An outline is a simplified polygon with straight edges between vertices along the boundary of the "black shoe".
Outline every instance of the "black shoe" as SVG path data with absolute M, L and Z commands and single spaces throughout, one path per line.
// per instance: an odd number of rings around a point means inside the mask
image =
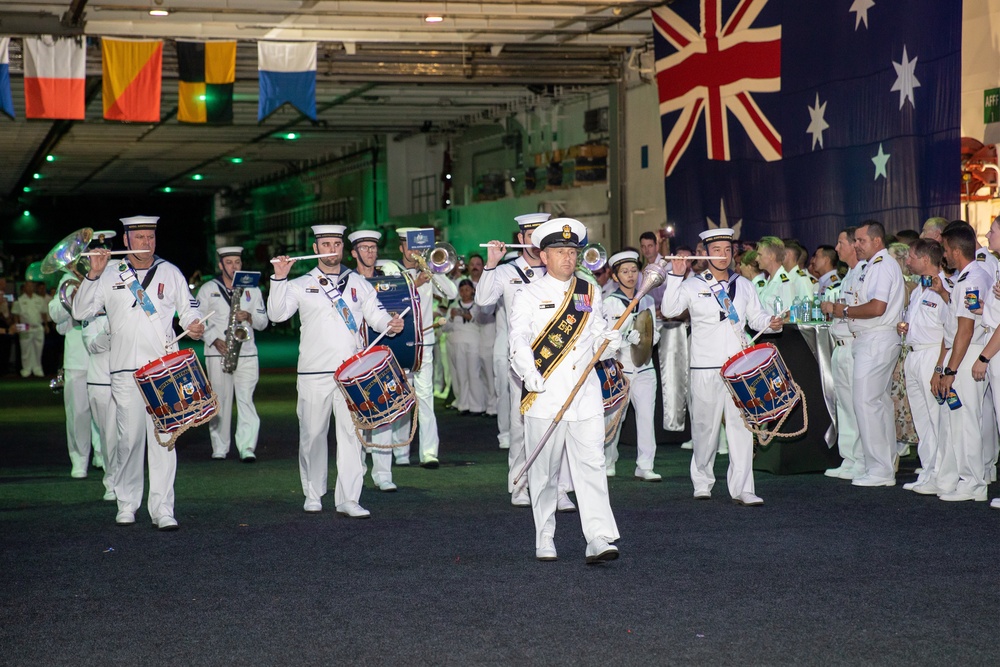
M 244 457 L 240 460 L 244 463 L 254 463 L 256 462 L 256 458 L 254 454 L 249 454 Z
M 439 466 L 439 460 L 429 460 L 420 464 L 421 467 L 427 469 L 437 469 Z

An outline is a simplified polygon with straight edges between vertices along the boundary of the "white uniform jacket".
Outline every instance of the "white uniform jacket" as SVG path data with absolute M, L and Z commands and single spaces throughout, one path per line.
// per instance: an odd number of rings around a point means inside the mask
M 203 337 L 205 357 L 222 356 L 212 345 L 216 339 L 225 341 L 231 307 L 232 290 L 227 290 L 221 280 L 213 279 L 200 287 L 197 297 L 202 311 L 215 313 L 205 321 L 206 330 Z M 251 327 L 250 335 L 241 345 L 239 357 L 257 356 L 254 331 L 262 331 L 268 326 L 268 318 L 260 288 L 246 288 L 240 300 L 239 309 L 251 313 L 252 318 L 249 323 Z
M 57 332 L 65 336 L 64 347 L 63 368 L 67 370 L 87 370 L 89 365 L 89 357 L 82 338 L 82 326 L 80 322 L 73 318 L 60 301 L 57 293 L 48 303 L 48 313 L 51 320 L 55 323 Z M 60 281 L 60 287 L 69 280 L 77 280 L 71 273 L 64 273 Z
M 587 367 L 595 351 L 595 340 L 609 328 L 603 316 L 603 305 L 599 287 L 594 289 L 586 326 L 579 333 L 572 347 L 545 380 L 544 391 L 537 395 L 526 416 L 541 419 L 552 419 L 561 408 L 581 376 L 586 374 L 586 381 L 563 416 L 563 421 L 580 421 L 597 416 L 603 416 L 603 401 L 600 383 L 593 366 Z M 554 316 L 561 313 L 560 308 L 568 290 L 572 290 L 573 280 L 561 281 L 547 275 L 515 293 L 509 315 L 510 356 L 514 371 L 522 378 L 536 370 L 531 345 L 540 332 L 545 329 Z M 582 313 L 570 305 L 570 314 Z M 606 357 L 613 354 L 606 351 Z
M 385 330 L 391 318 L 377 299 L 375 291 L 368 281 L 346 267 L 342 267 L 341 274 L 326 275 L 317 268 L 302 276 L 291 280 L 271 278 L 267 309 L 271 321 L 283 322 L 299 311 L 301 320 L 301 332 L 297 369 L 299 373 L 328 373 L 336 371 L 345 360 L 361 349 L 360 327 L 365 322 L 381 333 Z M 341 296 L 352 316 L 358 331 L 352 332 L 324 289 L 333 290 L 345 272 L 349 272 Z
M 966 295 L 974 291 L 978 292 L 980 303 L 984 303 L 983 295 L 992 290 L 995 279 L 984 267 L 983 263 L 974 261 L 969 264 L 953 278 L 953 288 L 950 295 L 949 314 L 944 333 L 946 347 L 951 348 L 957 333 L 958 318 L 965 318 L 973 320 L 974 326 L 970 345 L 985 345 L 989 338 L 982 314 L 977 315 L 969 310 L 966 301 Z
M 647 294 L 642 297 L 638 305 L 620 329 L 624 339 L 632 329 L 638 313 L 644 310 L 648 310 L 653 319 L 653 346 L 659 342 L 659 328 L 656 318 L 656 306 L 652 297 Z M 604 300 L 604 313 L 609 327 L 613 327 L 617 320 L 625 311 L 631 300 L 619 288 Z M 623 369 L 628 373 L 639 371 L 651 370 L 653 366 L 652 358 L 644 365 L 636 370 L 632 362 L 631 347 L 623 341 L 622 345 L 617 355 L 618 361 L 622 363 Z
M 110 373 L 110 360 L 111 336 L 108 326 L 108 320 L 105 314 L 100 314 L 93 318 L 82 323 L 82 334 L 83 342 L 89 354 L 89 364 L 87 378 L 87 383 L 94 385 L 104 385 L 110 387 L 111 380 Z
M 484 269 L 476 289 L 475 302 L 480 307 L 496 305 L 496 341 L 494 353 L 506 357 L 509 348 L 508 331 L 509 307 L 516 292 L 526 285 L 538 280 L 546 274 L 545 266 L 531 267 L 521 255 L 514 260 L 491 269 Z
M 789 275 L 783 267 L 779 266 L 759 294 L 759 301 L 769 313 L 774 314 L 774 299 L 780 296 L 784 310 L 789 309 L 798 293 L 796 289 L 797 282 Z
M 939 345 L 942 341 L 950 312 L 949 306 L 940 295 L 929 288 L 922 287 L 918 284 L 911 294 L 907 311 L 906 321 L 909 324 L 905 342 L 910 346 Z M 943 285 L 946 283 L 946 276 L 942 273 L 938 273 Z
M 690 354 L 690 365 L 692 369 L 719 369 L 730 358 L 742 350 L 747 337 L 743 329 L 748 325 L 756 331 L 767 330 L 772 315 L 763 307 L 751 282 L 735 273 L 731 273 L 728 281 L 719 283 L 728 289 L 733 280 L 736 286 L 733 304 L 739 318 L 739 324 L 731 323 L 702 277 L 696 274 L 686 279 L 670 274 L 666 278 L 661 310 L 664 317 L 673 318 L 688 309 L 691 321 Z
M 175 337 L 172 321 L 174 313 L 178 314 L 181 327 L 185 328 L 202 317 L 197 302 L 190 293 L 187 280 L 176 266 L 156 256 L 151 268 L 135 270 L 138 281 L 147 283 L 146 293 L 156 310 L 156 317 L 149 317 L 139 305 L 122 277 L 129 270 L 127 261 L 112 259 L 101 276 L 94 280 L 84 280 L 74 298 L 72 316 L 81 321 L 91 319 L 102 310 L 106 312 L 112 337 L 110 364 L 111 372 L 134 371 L 151 361 L 166 356 L 165 344 Z M 175 343 L 168 351 L 173 352 L 178 349 Z
M 901 270 L 897 261 L 883 248 L 869 260 L 858 276 L 856 290 L 859 304 L 867 303 L 873 300 L 878 300 L 887 304 L 884 312 L 880 317 L 864 319 L 848 319 L 848 325 L 851 332 L 858 334 L 876 330 L 894 330 L 901 316 L 906 297 L 906 290 Z
M 440 296 L 447 304 L 458 297 L 458 289 L 454 282 L 444 274 L 435 274 L 433 280 L 427 282 L 417 288 L 421 311 L 421 318 L 424 327 L 428 327 L 434 322 L 435 312 L 434 295 Z M 423 333 L 423 345 L 432 345 L 436 339 L 436 329 L 431 329 Z M 417 269 L 404 269 L 415 282 L 421 272 Z

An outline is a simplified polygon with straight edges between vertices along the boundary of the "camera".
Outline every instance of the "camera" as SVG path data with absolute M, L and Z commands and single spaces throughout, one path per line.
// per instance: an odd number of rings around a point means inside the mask
M 662 239 L 666 239 L 673 238 L 676 232 L 675 227 L 671 224 L 666 224 L 659 229 L 659 237 Z

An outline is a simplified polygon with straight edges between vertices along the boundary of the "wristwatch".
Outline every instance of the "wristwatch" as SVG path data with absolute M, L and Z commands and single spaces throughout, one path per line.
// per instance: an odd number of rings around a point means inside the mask
M 849 317 L 848 312 L 848 308 L 850 307 L 845 305 L 845 306 L 842 312 L 842 319 L 846 319 Z
M 987 364 L 990 363 L 990 359 L 985 357 L 983 354 L 980 354 L 978 358 L 979 360 L 980 361 Z
M 940 366 L 935 366 L 934 371 L 935 374 L 942 375 L 944 374 L 944 367 Z
M 953 370 L 946 366 L 943 370 L 943 375 L 946 376 L 956 376 L 958 371 L 954 370 Z

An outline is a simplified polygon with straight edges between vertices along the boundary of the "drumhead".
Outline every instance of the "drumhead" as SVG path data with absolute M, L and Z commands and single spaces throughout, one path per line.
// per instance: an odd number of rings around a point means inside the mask
M 364 353 L 358 355 L 339 369 L 336 374 L 338 380 L 345 381 L 366 375 L 383 364 L 392 354 L 390 350 L 383 346 L 379 345 Z
M 728 378 L 739 377 L 767 365 L 776 354 L 775 349 L 769 344 L 761 344 L 748 349 L 731 358 L 722 369 L 722 374 Z
M 135 371 L 134 376 L 138 378 L 148 375 L 153 372 L 168 368 L 172 368 L 183 364 L 188 361 L 189 357 L 195 356 L 193 349 L 184 349 L 167 355 L 158 359 L 154 360 Z

